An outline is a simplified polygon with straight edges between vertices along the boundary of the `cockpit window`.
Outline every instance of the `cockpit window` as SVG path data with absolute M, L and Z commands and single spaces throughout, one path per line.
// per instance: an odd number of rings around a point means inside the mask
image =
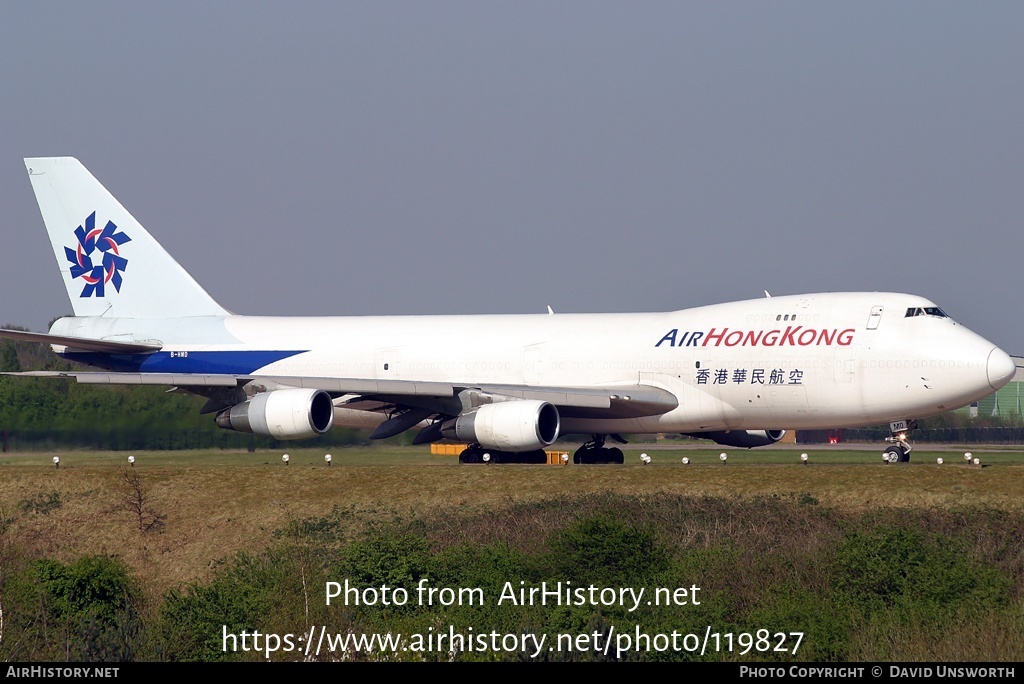
M 907 309 L 905 316 L 906 317 L 924 316 L 922 315 L 932 316 L 940 318 L 948 318 L 947 314 L 937 307 L 911 307 Z

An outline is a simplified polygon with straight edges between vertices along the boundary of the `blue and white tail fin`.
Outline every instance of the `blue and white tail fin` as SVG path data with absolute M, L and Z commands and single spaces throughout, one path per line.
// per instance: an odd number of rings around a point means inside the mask
M 66 157 L 24 159 L 29 176 L 75 315 L 127 318 L 160 318 L 228 315 L 227 311 L 219 306 L 77 159 Z

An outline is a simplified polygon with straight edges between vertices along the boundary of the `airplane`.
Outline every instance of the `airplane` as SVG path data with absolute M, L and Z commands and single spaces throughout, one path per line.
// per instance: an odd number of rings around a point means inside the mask
M 658 313 L 469 315 L 321 317 L 237 316 L 218 304 L 76 158 L 27 158 L 25 164 L 75 315 L 54 320 L 48 333 L 0 330 L 0 337 L 47 343 L 62 357 L 99 370 L 17 373 L 24 376 L 74 378 L 81 383 L 166 385 L 207 398 L 201 414 L 214 414 L 219 427 L 286 440 L 317 436 L 337 425 L 374 428 L 371 438 L 387 438 L 416 427 L 416 445 L 449 438 L 467 443 L 460 462 L 546 462 L 544 449 L 566 434 L 587 439 L 574 455 L 575 463 L 623 463 L 623 452 L 605 441 L 623 442 L 621 434 L 674 433 L 705 437 L 724 445 L 749 448 L 778 442 L 786 429 L 823 429 L 889 423 L 893 434 L 886 460 L 909 461 L 909 446 L 902 435 L 916 420 L 967 405 L 1004 386 L 1015 374 L 1015 362 L 999 347 L 956 322 L 931 301 L 908 293 L 850 292 L 778 296 Z

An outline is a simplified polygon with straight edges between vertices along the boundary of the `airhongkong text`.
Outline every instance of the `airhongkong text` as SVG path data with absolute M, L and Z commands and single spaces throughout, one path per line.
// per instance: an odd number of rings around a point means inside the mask
M 815 346 L 848 346 L 852 344 L 855 329 L 846 329 L 806 328 L 802 326 L 788 326 L 784 329 L 764 330 L 733 330 L 727 327 L 719 329 L 714 327 L 707 331 L 687 331 L 681 332 L 677 329 L 671 329 L 653 346 L 684 347 L 699 347 L 720 346 L 733 347 L 737 346 L 752 347 Z

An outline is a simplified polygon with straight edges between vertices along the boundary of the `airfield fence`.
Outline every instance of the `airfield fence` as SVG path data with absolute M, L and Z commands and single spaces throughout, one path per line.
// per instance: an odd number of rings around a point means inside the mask
M 930 428 L 913 430 L 908 436 L 911 441 L 925 443 L 966 444 L 1024 444 L 1024 427 L 961 427 L 959 428 Z M 890 434 L 888 428 L 880 426 L 872 428 L 843 429 L 840 442 L 881 442 Z M 827 431 L 797 431 L 797 444 L 828 443 Z
M 12 451 L 51 451 L 55 449 L 91 449 L 115 451 L 142 450 L 155 450 L 244 449 L 250 451 L 288 446 L 292 448 L 313 447 L 337 447 L 365 442 L 365 435 L 346 429 L 335 429 L 322 436 L 311 439 L 281 442 L 268 437 L 222 430 L 91 430 L 20 430 L 0 431 L 3 452 Z
M 23 429 L 0 432 L 2 451 L 28 452 L 61 449 L 91 449 L 117 451 L 140 450 L 155 450 L 244 449 L 250 451 L 285 447 L 344 447 L 367 442 L 365 431 L 337 428 L 322 436 L 311 439 L 281 442 L 268 437 L 222 430 L 197 429 L 193 430 L 130 429 L 114 430 L 37 430 Z M 914 443 L 974 444 L 1024 444 L 1024 427 L 962 427 L 918 429 L 909 434 Z M 881 443 L 889 434 L 888 427 L 845 429 L 838 443 Z M 799 430 L 797 434 L 797 444 L 814 444 L 829 443 L 829 432 L 822 430 Z

